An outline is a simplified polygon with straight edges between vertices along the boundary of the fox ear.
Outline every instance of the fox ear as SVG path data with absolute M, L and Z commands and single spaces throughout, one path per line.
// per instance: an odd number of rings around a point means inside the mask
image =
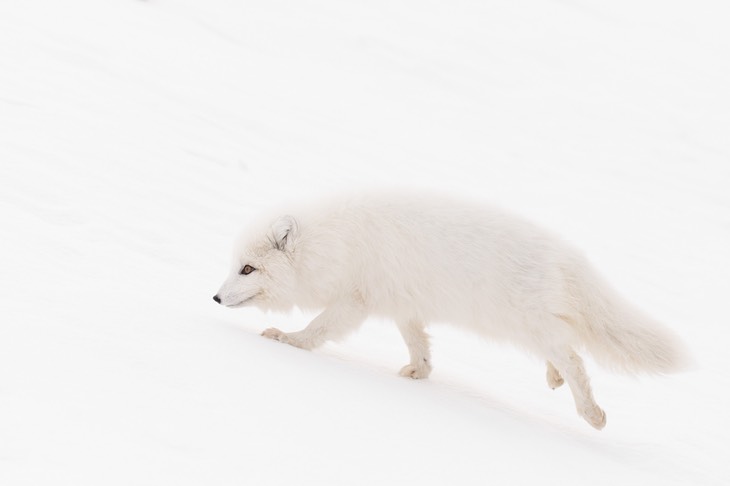
M 274 222 L 271 227 L 270 236 L 271 241 L 274 248 L 281 251 L 286 251 L 291 250 L 293 241 L 296 236 L 298 228 L 298 222 L 291 216 L 287 215 L 281 217 Z

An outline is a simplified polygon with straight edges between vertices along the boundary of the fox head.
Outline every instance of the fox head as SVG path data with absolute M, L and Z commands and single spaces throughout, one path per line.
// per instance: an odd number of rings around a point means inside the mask
M 213 298 L 218 303 L 232 308 L 250 305 L 266 310 L 288 310 L 293 306 L 296 277 L 293 265 L 294 250 L 298 234 L 298 223 L 292 216 L 284 216 L 277 219 L 263 234 L 242 240 L 235 248 L 231 271 L 218 292 Z

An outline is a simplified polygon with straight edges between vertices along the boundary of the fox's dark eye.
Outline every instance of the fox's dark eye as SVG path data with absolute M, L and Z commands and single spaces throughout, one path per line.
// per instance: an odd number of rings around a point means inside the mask
M 241 269 L 240 274 L 243 275 L 248 275 L 254 271 L 255 270 L 257 270 L 255 268 L 249 265 L 246 265 Z

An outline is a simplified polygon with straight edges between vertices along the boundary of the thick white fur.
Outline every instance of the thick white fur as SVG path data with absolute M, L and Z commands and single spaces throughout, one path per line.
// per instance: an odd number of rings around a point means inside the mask
M 296 208 L 248 232 L 236 249 L 232 271 L 216 297 L 226 306 L 255 305 L 266 310 L 288 310 L 294 306 L 322 311 L 303 331 L 288 333 L 268 328 L 263 335 L 307 350 L 344 337 L 371 315 L 390 318 L 396 323 L 408 347 L 411 361 L 400 371 L 403 376 L 426 379 L 432 367 L 425 325 L 432 322 L 450 323 L 492 338 L 509 341 L 547 361 L 547 382 L 554 389 L 566 380 L 573 394 L 579 414 L 598 430 L 605 425 L 605 414 L 594 401 L 589 380 L 577 351 L 587 349 L 599 363 L 626 372 L 666 373 L 679 369 L 685 362 L 682 344 L 674 335 L 621 299 L 604 283 L 580 253 L 533 224 L 496 209 L 441 198 L 388 195 L 371 195 L 339 200 L 306 210 Z M 238 274 L 246 264 L 257 269 L 248 275 Z

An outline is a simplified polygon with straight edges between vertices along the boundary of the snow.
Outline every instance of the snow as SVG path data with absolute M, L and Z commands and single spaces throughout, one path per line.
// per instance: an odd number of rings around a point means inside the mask
M 724 1 L 597 0 L 454 2 L 232 1 L 32 0 L 0 3 L 0 269 L 0 485 L 87 484 L 333 484 L 597 484 L 729 485 L 727 446 L 730 439 L 730 363 L 726 305 L 730 289 L 730 6 Z M 394 327 L 374 319 L 350 340 L 309 353 L 262 339 L 258 332 L 271 325 L 288 331 L 303 327 L 312 315 L 266 315 L 252 309 L 229 311 L 210 300 L 226 274 L 233 237 L 262 208 L 342 190 L 388 185 L 461 194 L 505 206 L 548 226 L 582 249 L 620 291 L 685 338 L 699 364 L 693 372 L 661 378 L 615 376 L 587 361 L 598 403 L 607 411 L 608 427 L 597 433 L 576 415 L 568 390 L 546 387 L 543 364 L 519 352 L 441 327 L 432 328 L 435 370 L 428 381 L 408 381 L 396 375 L 408 355 Z

